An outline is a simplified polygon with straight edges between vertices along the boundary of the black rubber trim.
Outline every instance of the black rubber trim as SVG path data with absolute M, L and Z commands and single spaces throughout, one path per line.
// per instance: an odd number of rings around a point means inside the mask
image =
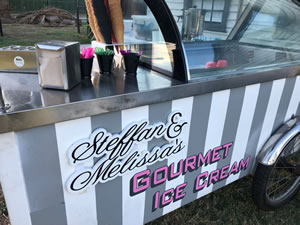
M 144 0 L 147 5 L 151 11 L 157 22 L 161 30 L 163 36 L 166 43 L 171 43 L 176 44 L 176 48 L 173 52 L 174 58 L 174 69 L 173 78 L 184 82 L 188 81 L 188 77 L 187 66 L 184 55 L 184 50 L 182 45 L 182 41 L 180 35 L 176 22 L 168 6 L 164 0 Z

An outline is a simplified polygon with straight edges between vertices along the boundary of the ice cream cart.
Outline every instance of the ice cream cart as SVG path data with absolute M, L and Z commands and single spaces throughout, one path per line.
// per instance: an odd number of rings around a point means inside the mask
M 299 42 L 300 6 L 295 1 L 228 1 L 222 0 L 204 1 L 145 0 L 144 14 L 126 23 L 131 25 L 125 32 L 125 46 L 132 51 L 143 52 L 136 77 L 125 76 L 121 68 L 115 68 L 112 75 L 102 75 L 93 70 L 92 80 L 86 80 L 69 91 L 61 91 L 41 88 L 37 74 L 1 72 L 0 77 L 2 91 L 0 105 L 0 178 L 12 225 L 65 225 L 98 224 L 125 225 L 144 224 L 250 174 L 254 174 L 254 198 L 259 208 L 274 209 L 286 203 L 300 189 L 300 120 L 300 47 Z M 148 26 L 150 16 L 156 24 Z M 142 30 L 150 28 L 145 35 L 141 35 Z

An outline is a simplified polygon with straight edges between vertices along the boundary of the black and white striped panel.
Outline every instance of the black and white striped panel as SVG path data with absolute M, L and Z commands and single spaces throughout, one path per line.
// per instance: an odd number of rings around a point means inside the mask
M 200 96 L 196 96 L 167 102 L 84 118 L 26 130 L 4 134 L 0 134 L 0 177 L 11 219 L 13 225 L 24 224 L 42 225 L 46 224 L 71 225 L 81 224 L 92 225 L 98 224 L 127 225 L 137 225 L 146 223 L 240 178 L 249 174 L 261 147 L 275 129 L 290 118 L 294 114 L 300 115 L 300 76 L 292 78 L 283 79 L 261 84 L 257 84 L 230 90 L 226 90 Z M 105 183 L 99 183 L 80 193 L 70 193 L 66 187 L 66 181 L 77 168 L 93 166 L 100 158 L 94 158 L 82 165 L 75 166 L 71 165 L 66 151 L 74 142 L 88 137 L 95 129 L 102 128 L 113 134 L 118 134 L 131 123 L 143 120 L 147 120 L 152 124 L 159 122 L 166 123 L 168 115 L 175 111 L 180 111 L 188 124 L 182 132 L 181 137 L 186 146 L 181 152 L 152 165 L 146 165 L 125 174 Z M 175 171 L 179 161 L 201 153 L 205 155 L 210 149 L 233 142 L 227 157 L 217 162 L 182 174 L 175 179 L 167 180 L 161 184 L 136 195 L 130 196 L 130 181 L 135 173 L 148 169 L 153 172 L 159 168 L 175 165 Z M 195 181 L 198 175 L 206 171 L 211 172 L 240 161 L 250 157 L 250 162 L 248 168 L 238 173 L 232 174 L 222 181 L 212 183 L 200 191 L 194 191 Z M 153 198 L 155 193 L 162 193 L 186 182 L 184 190 L 185 196 L 179 200 L 153 210 Z M 163 138 L 138 143 L 134 148 L 140 151 L 151 151 L 156 146 L 160 147 L 169 142 Z

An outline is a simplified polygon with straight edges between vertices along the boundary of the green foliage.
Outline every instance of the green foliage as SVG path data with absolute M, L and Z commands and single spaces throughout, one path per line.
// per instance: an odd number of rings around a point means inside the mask
M 95 54 L 100 55 L 112 55 L 115 53 L 113 51 L 109 49 L 105 50 L 103 48 L 99 48 L 97 47 L 95 51 Z

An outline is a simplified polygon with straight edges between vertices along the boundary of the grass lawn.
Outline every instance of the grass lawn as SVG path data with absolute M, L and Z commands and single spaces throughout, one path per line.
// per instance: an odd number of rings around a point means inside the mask
M 252 200 L 251 193 L 252 177 L 247 177 L 240 180 L 218 190 L 177 210 L 174 211 L 146 225 L 221 225 L 225 224 L 232 225 L 300 225 L 300 191 L 297 195 L 290 203 L 275 211 L 267 212 L 259 210 L 254 204 Z
M 0 185 L 0 225 L 8 225 L 9 223 L 9 221 L 7 209 L 5 203 L 4 198 L 1 187 Z
M 295 199 L 285 206 L 280 209 L 273 212 L 265 212 L 257 209 L 252 200 L 251 195 L 251 187 L 252 177 L 246 177 L 224 188 L 222 188 L 202 198 L 191 203 L 180 209 L 174 211 L 146 225 L 221 225 L 225 224 L 232 225 L 298 225 L 300 220 L 300 191 Z M 0 225 L 5 225 L 9 224 L 8 215 L 0 188 Z
M 79 35 L 77 32 L 77 28 L 72 26 L 73 27 L 45 27 L 37 25 L 10 24 L 4 24 L 3 27 L 4 36 L 2 38 L 0 35 L 0 47 L 12 45 L 18 45 L 31 46 L 35 44 L 35 43 L 52 40 L 76 41 L 80 42 L 81 44 L 90 43 L 90 41 L 87 36 L 87 31 L 86 26 L 81 26 L 81 32 Z

